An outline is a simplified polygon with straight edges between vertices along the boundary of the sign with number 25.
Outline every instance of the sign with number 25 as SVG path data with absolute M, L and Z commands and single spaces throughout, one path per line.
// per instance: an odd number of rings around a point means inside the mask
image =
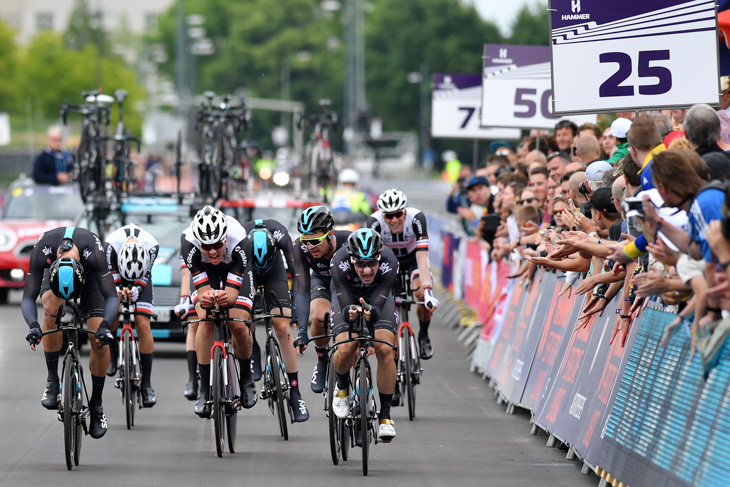
M 553 113 L 564 115 L 574 113 L 686 107 L 698 103 L 716 105 L 720 103 L 717 25 L 714 0 L 615 0 L 608 2 L 593 0 L 550 0 Z

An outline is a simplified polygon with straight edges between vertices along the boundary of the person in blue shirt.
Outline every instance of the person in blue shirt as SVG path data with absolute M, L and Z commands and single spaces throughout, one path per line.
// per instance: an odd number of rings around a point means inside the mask
M 36 183 L 55 185 L 64 184 L 70 181 L 70 173 L 73 163 L 73 155 L 62 147 L 63 136 L 61 128 L 57 126 L 51 126 L 47 132 L 47 147 L 36 158 L 34 162 L 33 173 L 33 178 Z

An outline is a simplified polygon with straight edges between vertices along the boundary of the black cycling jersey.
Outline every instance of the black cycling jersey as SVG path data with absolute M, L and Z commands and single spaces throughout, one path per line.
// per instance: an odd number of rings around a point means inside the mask
M 381 211 L 377 211 L 370 216 L 367 222 L 367 226 L 376 231 L 381 235 L 384 245 L 392 249 L 399 261 L 402 267 L 408 267 L 415 263 L 417 251 L 428 251 L 428 236 L 426 218 L 424 214 L 416 208 L 408 207 L 405 211 L 405 217 L 403 229 L 400 233 L 394 234 L 387 225 L 385 220 Z
M 190 269 L 191 279 L 197 291 L 206 286 L 210 286 L 215 289 L 227 287 L 231 287 L 239 291 L 239 300 L 235 306 L 251 310 L 254 291 L 253 281 L 252 266 L 248 256 L 251 255 L 251 244 L 247 237 L 247 233 L 240 224 L 233 218 L 227 215 L 227 237 L 223 256 L 219 264 L 213 265 L 201 251 L 200 244 L 193 235 L 190 225 L 181 235 L 181 254 L 184 258 L 185 265 Z
M 295 305 L 294 322 L 298 323 L 300 328 L 306 328 L 309 316 L 310 306 L 310 271 L 327 282 L 331 280 L 330 271 L 330 259 L 326 258 L 314 258 L 305 244 L 302 244 L 298 237 L 293 243 L 294 253 L 294 278 L 297 291 L 295 295 Z M 339 230 L 334 232 L 334 237 L 335 241 L 334 248 L 335 251 L 345 246 L 347 239 L 351 232 L 347 231 Z M 333 240 L 327 239 L 330 246 Z
M 24 319 L 29 325 L 37 320 L 36 299 L 40 293 L 44 270 L 49 268 L 56 259 L 58 246 L 65 237 L 70 236 L 79 252 L 79 262 L 83 266 L 85 279 L 87 285 L 92 278 L 97 281 L 99 290 L 105 299 L 103 319 L 111 324 L 118 314 L 119 301 L 111 271 L 109 270 L 101 241 L 96 235 L 86 229 L 71 227 L 60 227 L 43 233 L 31 253 L 29 270 L 26 276 L 24 291 L 21 307 Z
M 384 246 L 377 272 L 372 283 L 366 285 L 362 282 L 352 264 L 347 249 L 342 248 L 336 252 L 331 261 L 332 277 L 340 306 L 343 310 L 349 305 L 360 305 L 359 299 L 362 297 L 368 304 L 372 305 L 371 318 L 370 323 L 378 322 L 386 303 L 395 286 L 399 263 L 392 250 Z
M 287 229 L 279 222 L 273 219 L 262 220 L 263 225 L 273 236 L 277 244 L 277 249 L 283 252 L 288 272 L 293 278 L 294 274 L 294 249 L 290 235 Z M 243 227 L 249 234 L 255 227 L 255 221 L 244 223 Z M 253 272 L 255 277 L 263 277 L 258 274 L 265 274 L 267 271 L 257 271 L 254 267 Z M 296 294 L 296 280 L 293 280 L 294 291 Z

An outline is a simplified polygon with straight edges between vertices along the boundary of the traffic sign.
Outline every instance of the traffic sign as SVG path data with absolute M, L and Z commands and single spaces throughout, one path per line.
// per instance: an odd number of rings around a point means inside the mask
M 715 0 L 614 0 L 607 2 L 580 0 L 550 0 L 553 106 L 553 113 L 564 114 L 627 111 L 649 109 L 686 107 L 697 103 L 720 104 L 718 42 Z

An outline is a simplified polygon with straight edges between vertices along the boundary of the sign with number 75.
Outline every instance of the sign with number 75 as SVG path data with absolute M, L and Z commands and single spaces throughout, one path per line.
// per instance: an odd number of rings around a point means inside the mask
M 615 0 L 608 2 L 589 0 L 550 0 L 552 92 L 552 112 L 559 115 L 651 109 L 687 107 L 697 103 L 720 104 L 717 24 L 714 0 Z

